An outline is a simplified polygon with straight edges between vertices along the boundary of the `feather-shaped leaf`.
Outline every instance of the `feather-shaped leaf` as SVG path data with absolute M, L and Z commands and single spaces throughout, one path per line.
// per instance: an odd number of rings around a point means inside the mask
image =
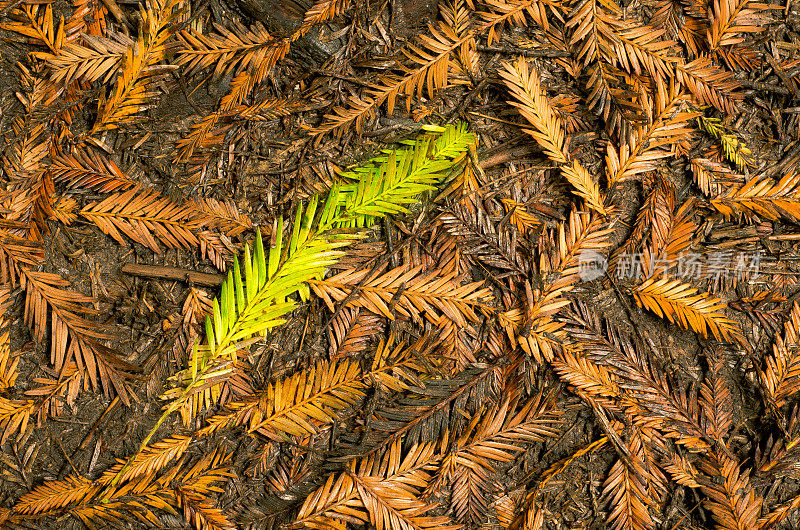
M 800 390 L 800 335 L 798 331 L 800 324 L 800 305 L 796 301 L 785 324 L 784 337 L 775 337 L 772 354 L 767 356 L 765 368 L 761 374 L 762 380 L 768 397 L 776 407 L 782 406 L 795 394 Z
M 354 124 L 357 131 L 361 130 L 365 121 L 373 115 L 382 104 L 386 103 L 388 113 L 392 114 L 398 97 L 405 96 L 408 109 L 410 109 L 411 99 L 415 94 L 419 98 L 425 89 L 431 99 L 436 91 L 445 87 L 448 81 L 449 65 L 454 53 L 457 57 L 466 55 L 460 50 L 476 46 L 472 32 L 459 35 L 445 23 L 440 23 L 438 27 L 429 26 L 430 35 L 421 35 L 419 45 L 409 45 L 403 52 L 410 66 L 403 66 L 404 74 L 389 74 L 381 76 L 373 88 L 368 88 L 364 97 L 351 96 L 346 107 L 334 107 L 332 114 L 325 115 L 327 120 L 313 130 L 314 134 L 321 135 L 334 131 L 341 135 L 344 127 Z
M 634 292 L 634 296 L 638 304 L 671 321 L 680 325 L 686 329 L 692 329 L 705 338 L 709 332 L 715 337 L 721 340 L 732 340 L 741 337 L 741 332 L 735 322 L 726 317 L 720 311 L 726 307 L 725 303 L 705 293 L 698 294 L 696 288 L 679 280 L 659 279 L 654 277 L 639 285 Z
M 775 221 L 781 218 L 796 221 L 800 220 L 800 173 L 789 173 L 777 183 L 770 179 L 761 179 L 757 176 L 752 179 L 738 189 L 732 189 L 727 193 L 711 200 L 711 205 L 726 217 L 741 213 L 753 213 Z
M 98 314 L 97 310 L 87 305 L 94 299 L 66 289 L 71 284 L 57 274 L 24 270 L 22 285 L 27 291 L 25 307 L 25 321 L 32 328 L 37 339 L 44 340 L 48 322 L 51 327 L 51 361 L 60 372 L 73 361 L 78 365 L 79 370 L 87 376 L 96 390 L 102 387 L 107 396 L 116 392 L 127 405 L 130 401 L 130 392 L 126 383 L 131 377 L 129 372 L 138 369 L 120 358 L 118 353 L 99 342 L 114 338 L 106 326 L 86 318 Z
M 424 315 L 435 324 L 442 314 L 460 326 L 466 326 L 468 321 L 477 321 L 475 309 L 488 308 L 484 303 L 490 298 L 490 290 L 481 287 L 482 282 L 475 282 L 463 286 L 456 283 L 454 274 L 440 276 L 435 271 L 431 273 L 423 273 L 423 267 L 419 266 L 411 269 L 402 266 L 375 277 L 369 269 L 349 270 L 324 280 L 312 280 L 308 282 L 315 294 L 324 300 L 332 311 L 335 303 L 347 300 L 347 306 L 362 307 L 387 318 L 394 319 L 394 312 L 407 317 L 415 318 Z
M 87 205 L 79 212 L 82 216 L 94 223 L 104 232 L 123 245 L 128 244 L 122 234 L 160 254 L 159 241 L 169 248 L 182 248 L 191 249 L 199 244 L 195 231 L 201 227 L 204 218 L 190 205 L 179 204 L 152 191 L 143 191 L 137 187 L 128 191 L 110 195 L 100 202 Z

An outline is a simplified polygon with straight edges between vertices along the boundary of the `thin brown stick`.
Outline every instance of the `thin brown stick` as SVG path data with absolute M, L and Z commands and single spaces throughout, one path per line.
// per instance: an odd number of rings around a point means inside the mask
M 212 287 L 219 287 L 227 276 L 220 274 L 210 274 L 172 267 L 130 263 L 126 263 L 121 267 L 120 271 L 126 274 L 151 278 L 185 282 Z

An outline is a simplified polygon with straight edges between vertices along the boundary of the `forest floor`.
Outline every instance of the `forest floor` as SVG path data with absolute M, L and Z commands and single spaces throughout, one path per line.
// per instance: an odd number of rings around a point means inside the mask
M 741 0 L 496 0 L 226 0 L 0 0 L 0 359 L 0 528 L 374 528 L 392 530 L 468 528 L 573 529 L 756 529 L 800 527 L 800 287 L 800 3 L 773 5 Z

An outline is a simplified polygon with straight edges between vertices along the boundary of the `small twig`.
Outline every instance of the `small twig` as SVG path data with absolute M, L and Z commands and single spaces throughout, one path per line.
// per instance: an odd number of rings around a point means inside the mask
M 320 69 L 314 68 L 307 69 L 308 72 L 349 82 L 363 86 L 369 88 L 374 88 L 374 84 L 351 76 L 346 76 L 328 71 Z
M 522 55 L 526 57 L 539 58 L 551 58 L 570 57 L 571 53 L 570 52 L 551 49 L 530 49 L 508 46 L 490 46 L 478 45 L 477 50 L 482 52 L 501 53 L 511 55 Z
M 446 114 L 446 122 L 450 122 L 464 110 L 480 93 L 488 83 L 488 78 L 483 78 L 459 103 L 459 104 Z
M 755 81 L 746 80 L 740 79 L 736 80 L 744 87 L 756 90 L 762 90 L 779 94 L 784 95 L 790 95 L 792 94 L 790 90 L 786 88 L 772 84 Z
M 227 276 L 220 274 L 211 274 L 173 267 L 130 263 L 126 263 L 121 267 L 120 271 L 126 274 L 157 279 L 164 279 L 174 281 L 182 281 L 210 287 L 219 287 Z
M 69 464 L 73 471 L 76 476 L 83 476 L 77 469 L 69 455 L 67 453 L 61 441 L 60 437 L 51 435 L 51 440 L 55 440 L 63 455 Z
M 779 76 L 783 83 L 787 87 L 791 87 L 791 80 L 784 70 L 781 67 L 772 56 L 770 53 L 765 53 L 761 55 L 763 55 L 772 68 L 775 74 Z M 794 91 L 790 89 L 790 93 L 794 95 Z

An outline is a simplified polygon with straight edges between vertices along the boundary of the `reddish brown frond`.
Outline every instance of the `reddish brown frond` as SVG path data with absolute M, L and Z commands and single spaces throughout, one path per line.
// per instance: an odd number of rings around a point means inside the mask
M 527 17 L 529 17 L 546 31 L 549 29 L 548 16 L 548 11 L 557 17 L 561 18 L 562 5 L 559 1 L 539 0 L 486 0 L 480 4 L 489 10 L 477 12 L 476 15 L 479 19 L 477 26 L 478 31 L 487 35 L 487 43 L 491 46 L 493 42 L 501 39 L 503 27 L 507 24 L 519 27 L 524 27 L 528 25 Z
M 20 7 L 16 4 L 12 4 L 11 16 L 19 21 L 19 23 L 12 23 L 0 24 L 0 28 L 9 31 L 14 32 L 26 37 L 27 42 L 40 46 L 45 46 L 52 52 L 57 52 L 62 45 L 65 37 L 63 19 L 61 24 L 55 27 L 52 4 L 24 4 Z
M 580 60 L 586 65 L 602 59 L 608 62 L 616 60 L 614 46 L 621 42 L 617 34 L 624 26 L 621 20 L 622 10 L 613 0 L 582 0 L 576 2 L 568 16 L 566 27 L 573 30 L 569 43 L 576 52 Z
M 655 523 L 647 508 L 650 501 L 645 484 L 647 474 L 643 463 L 637 459 L 631 462 L 637 467 L 632 467 L 621 460 L 617 460 L 613 466 L 604 484 L 603 493 L 605 499 L 610 505 L 610 512 L 608 516 L 609 527 L 618 530 L 642 530 L 655 528 Z M 634 452 L 630 451 L 633 455 L 638 456 Z
M 637 127 L 629 137 L 620 138 L 619 147 L 615 147 L 614 142 L 608 142 L 606 158 L 606 172 L 610 185 L 656 170 L 661 160 L 674 156 L 674 145 L 688 139 L 693 129 L 688 126 L 690 120 L 700 114 L 686 110 L 686 95 L 671 85 L 668 90 L 659 83 L 660 90 L 656 93 L 655 104 L 655 114 L 651 122 L 642 127 Z
M 710 332 L 715 337 L 721 340 L 733 340 L 741 336 L 741 332 L 735 322 L 726 317 L 720 311 L 726 307 L 725 303 L 705 293 L 697 293 L 697 288 L 680 281 L 654 277 L 639 285 L 634 292 L 634 296 L 638 304 L 645 307 L 658 315 L 680 325 L 686 329 L 692 329 L 704 337 Z
M 743 97 L 737 90 L 740 86 L 739 82 L 734 78 L 733 73 L 725 71 L 714 65 L 709 57 L 700 57 L 687 64 L 676 63 L 677 79 L 690 90 L 696 101 L 702 105 L 712 105 L 724 113 L 733 113 L 739 100 Z
M 733 404 L 728 386 L 725 380 L 723 362 L 716 354 L 709 358 L 709 370 L 706 379 L 700 388 L 700 397 L 699 402 L 705 422 L 705 430 L 711 438 L 721 443 L 727 437 L 733 422 Z
M 185 453 L 192 441 L 192 437 L 176 435 L 148 445 L 143 451 L 138 453 L 118 479 L 121 482 L 126 482 L 146 475 L 153 476 L 167 466 L 170 462 L 179 458 Z M 101 479 L 102 484 L 108 484 L 117 476 L 118 469 L 112 467 Z
M 213 66 L 215 79 L 229 72 L 239 73 L 244 70 L 255 68 L 266 62 L 268 66 L 264 69 L 269 70 L 283 57 L 288 49 L 283 40 L 272 37 L 261 23 L 257 22 L 248 29 L 239 24 L 233 23 L 230 30 L 220 25 L 215 26 L 217 34 L 204 35 L 193 30 L 183 30 L 175 33 L 180 46 L 176 62 L 190 74 Z
M 638 87 L 629 76 L 617 68 L 599 61 L 589 65 L 589 79 L 586 87 L 589 92 L 588 99 L 588 105 L 597 115 L 602 117 L 606 124 L 606 128 L 613 134 L 620 138 L 627 138 L 635 126 L 643 126 L 648 122 L 643 109 L 645 105 L 641 101 Z
M 492 295 L 489 290 L 481 287 L 483 282 L 476 282 L 464 285 L 456 284 L 454 274 L 442 276 L 436 273 L 424 273 L 421 266 L 410 269 L 402 266 L 375 277 L 370 270 L 366 269 L 345 271 L 325 280 L 312 280 L 308 282 L 312 289 L 329 307 L 333 312 L 335 302 L 347 301 L 347 305 L 353 307 L 362 307 L 374 313 L 390 319 L 395 319 L 395 312 L 403 316 L 418 319 L 422 314 L 432 322 L 436 323 L 442 314 L 460 326 L 466 326 L 468 321 L 477 321 L 475 310 L 487 307 L 484 302 Z
M 772 220 L 783 218 L 796 221 L 800 219 L 800 173 L 789 173 L 777 183 L 770 179 L 761 179 L 757 176 L 752 179 L 738 189 L 732 189 L 727 193 L 711 200 L 711 205 L 726 217 L 736 214 L 756 214 Z
M 195 231 L 201 227 L 204 218 L 189 203 L 179 204 L 167 198 L 161 197 L 156 191 L 147 191 L 136 188 L 125 192 L 110 195 L 99 203 L 92 203 L 84 207 L 79 214 L 95 224 L 105 233 L 123 245 L 128 245 L 123 234 L 158 253 L 162 252 L 158 242 L 170 248 L 182 248 L 191 249 L 199 244 Z
M 558 164 L 568 164 L 568 159 L 564 149 L 565 134 L 561 119 L 546 96 L 542 91 L 538 71 L 534 68 L 530 68 L 527 62 L 523 57 L 519 57 L 514 63 L 505 63 L 500 71 L 500 75 L 516 101 L 509 102 L 512 106 L 516 107 L 522 116 L 533 126 L 535 130 L 526 130 L 539 144 L 551 160 Z
M 135 121 L 137 114 L 154 105 L 152 100 L 157 100 L 156 81 L 174 68 L 169 65 L 159 65 L 165 58 L 167 52 L 166 44 L 173 31 L 172 21 L 175 17 L 179 0 L 149 0 L 141 10 L 142 22 L 142 30 L 135 44 L 129 46 L 122 57 L 118 75 L 110 96 L 99 98 L 97 118 L 93 132 L 117 128 L 120 124 Z
M 11 300 L 10 297 L 10 288 L 4 285 L 0 287 L 0 393 L 8 390 L 13 387 L 18 374 L 17 369 L 19 359 L 17 355 L 12 356 L 9 332 L 9 323 L 7 315 Z
M 44 340 L 49 320 L 51 331 L 51 360 L 57 371 L 62 372 L 73 360 L 81 372 L 88 376 L 95 390 L 102 387 L 106 395 L 118 394 L 123 402 L 129 404 L 130 394 L 126 381 L 132 377 L 127 373 L 137 368 L 121 359 L 118 353 L 99 342 L 115 338 L 106 326 L 87 318 L 100 313 L 88 304 L 94 299 L 66 289 L 71 283 L 55 274 L 25 270 L 22 277 L 22 287 L 26 289 L 25 320 L 39 342 Z
M 47 482 L 37 487 L 32 491 L 21 496 L 14 508 L 15 513 L 30 514 L 41 514 L 55 511 L 71 505 L 80 503 L 98 493 L 100 486 L 90 480 L 79 476 L 69 475 L 64 480 Z
M 614 375 L 609 369 L 588 359 L 582 350 L 571 348 L 563 348 L 552 364 L 556 372 L 563 381 L 573 386 L 579 395 L 584 395 L 596 403 L 612 410 L 616 409 L 621 394 Z
M 687 49 L 690 58 L 695 58 L 699 56 L 705 45 L 708 24 L 705 3 L 700 18 L 685 11 L 683 6 L 685 2 L 678 0 L 654 0 L 647 3 L 656 9 L 648 24 L 656 28 L 667 28 L 673 38 L 677 38 Z
M 331 344 L 330 353 L 332 357 L 337 358 L 354 355 L 364 351 L 385 328 L 385 320 L 380 316 L 360 308 L 345 307 L 341 308 L 328 329 Z
M 547 278 L 541 288 L 533 288 L 531 284 L 526 282 L 525 287 L 527 308 L 515 308 L 499 314 L 500 323 L 505 329 L 513 346 L 519 343 L 521 348 L 539 362 L 551 361 L 560 340 L 562 323 L 553 320 L 553 316 L 570 303 L 566 296 L 580 279 L 581 269 L 581 260 L 588 256 L 599 256 L 608 245 L 608 237 L 611 232 L 599 216 L 580 214 L 573 208 L 568 223 L 560 223 L 555 240 L 558 243 L 553 257 L 543 257 L 539 272 L 541 278 Z
M 46 61 L 52 72 L 51 78 L 54 83 L 61 83 L 66 86 L 76 80 L 84 80 L 90 82 L 99 81 L 103 84 L 107 84 L 117 73 L 128 49 L 135 45 L 128 35 L 118 32 L 111 32 L 109 37 L 94 35 L 82 34 L 79 42 L 75 41 L 64 44 L 57 53 L 49 54 L 40 54 L 40 58 Z
M 664 40 L 660 38 L 666 33 L 666 29 L 658 29 L 654 27 L 632 25 L 621 30 L 616 33 L 617 40 L 614 44 L 616 60 L 619 67 L 632 75 L 648 75 L 656 80 L 663 81 L 673 76 L 673 65 L 677 58 L 669 55 L 676 43 L 670 40 Z
M 669 473 L 673 481 L 682 486 L 694 488 L 700 488 L 700 484 L 696 481 L 699 479 L 699 474 L 693 463 L 684 456 L 677 454 L 670 455 L 670 463 L 664 465 L 664 469 Z
M 766 359 L 766 366 L 761 375 L 763 384 L 769 399 L 776 407 L 781 407 L 795 394 L 800 391 L 800 336 L 798 332 L 800 325 L 800 304 L 795 301 L 788 319 L 785 324 L 784 337 L 776 336 L 774 341 L 772 355 L 768 355 Z
M 725 455 L 710 454 L 702 461 L 700 469 L 704 474 L 699 481 L 703 493 L 708 497 L 705 504 L 712 513 L 720 528 L 724 530 L 751 530 L 759 527 L 758 522 L 763 502 L 762 498 L 754 492 L 747 474 L 740 471 L 739 463 Z
M 78 148 L 74 150 L 71 155 L 62 153 L 55 156 L 48 167 L 48 171 L 55 182 L 66 182 L 70 188 L 91 188 L 104 193 L 120 191 L 136 186 L 136 182 L 122 171 L 113 161 L 96 152 Z
M 388 74 L 380 77 L 374 88 L 366 89 L 366 97 L 351 96 L 347 107 L 334 107 L 333 113 L 325 116 L 327 120 L 311 132 L 318 135 L 338 130 L 340 135 L 343 128 L 353 124 L 358 132 L 366 120 L 373 115 L 385 101 L 388 113 L 392 114 L 398 97 L 406 97 L 407 108 L 410 109 L 412 96 L 420 97 L 425 89 L 429 98 L 433 98 L 436 91 L 447 86 L 449 67 L 453 52 L 459 53 L 460 48 L 475 46 L 473 35 L 469 32 L 462 36 L 455 34 L 453 29 L 441 22 L 438 27 L 429 27 L 430 35 L 420 36 L 419 46 L 410 45 L 403 52 L 409 63 L 402 75 Z
M 250 432 L 257 432 L 271 439 L 282 440 L 286 435 L 301 436 L 317 432 L 318 428 L 336 418 L 336 411 L 353 404 L 363 396 L 365 385 L 362 381 L 363 375 L 357 363 L 345 359 L 333 363 L 321 362 L 308 370 L 269 385 L 265 391 L 239 402 L 233 402 L 227 405 L 230 412 L 217 415 L 209 420 L 209 426 L 200 431 L 203 435 L 212 433 L 222 428 L 247 423 Z M 191 401 L 186 406 L 194 406 Z
M 437 505 L 420 500 L 421 493 L 428 485 L 431 479 L 429 472 L 434 469 L 442 457 L 434 452 L 434 444 L 415 445 L 403 452 L 401 442 L 397 441 L 388 448 L 383 459 L 372 456 L 349 462 L 346 470 L 338 475 L 330 475 L 324 485 L 307 497 L 295 521 L 298 526 L 317 529 L 344 528 L 344 523 L 372 524 L 380 530 L 424 530 L 438 528 L 442 530 L 457 530 L 461 525 L 451 525 L 448 517 L 428 515 Z
M 253 229 L 253 223 L 249 216 L 241 212 L 235 202 L 231 199 L 220 201 L 215 199 L 205 198 L 198 198 L 190 200 L 190 205 L 203 213 L 205 218 L 205 226 L 211 228 L 217 229 L 223 232 L 229 237 L 235 237 Z
M 755 33 L 765 29 L 766 18 L 762 12 L 776 6 L 754 2 L 750 0 L 714 0 L 711 5 L 711 23 L 707 38 L 710 50 L 714 53 L 719 47 L 740 44 L 744 40 L 741 34 L 746 33 Z
M 38 265 L 44 260 L 44 252 L 40 243 L 14 234 L 4 229 L 0 229 L 0 280 L 6 284 L 15 282 L 21 273 L 25 270 Z

